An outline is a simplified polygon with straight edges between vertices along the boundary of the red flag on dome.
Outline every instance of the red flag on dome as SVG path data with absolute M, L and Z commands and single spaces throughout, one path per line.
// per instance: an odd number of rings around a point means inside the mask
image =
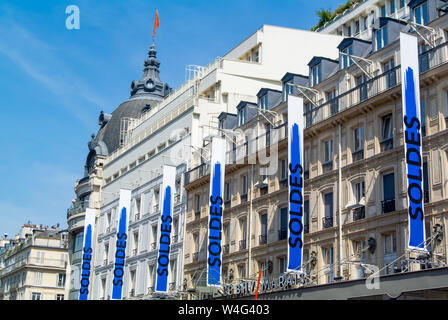
M 155 33 L 157 29 L 159 26 L 158 10 L 156 9 L 155 21 L 154 22 L 152 36 L 154 38 Z

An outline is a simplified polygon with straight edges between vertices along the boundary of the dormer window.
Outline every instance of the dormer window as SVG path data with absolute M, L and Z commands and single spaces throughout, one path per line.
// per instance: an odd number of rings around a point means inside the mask
M 245 124 L 246 122 L 247 116 L 247 112 L 246 108 L 241 108 L 238 112 L 238 125 L 241 126 Z
M 321 65 L 320 63 L 311 68 L 311 82 L 312 86 L 314 86 L 318 84 L 321 80 Z
M 342 50 L 342 53 L 344 53 L 342 56 L 342 69 L 349 67 L 353 63 L 351 58 L 345 54 L 352 55 L 352 45 L 351 45 Z
M 283 88 L 283 101 L 286 101 L 287 99 L 288 95 L 292 95 L 294 91 L 294 87 L 291 80 L 288 82 L 284 83 Z
M 263 110 L 261 111 L 266 111 L 267 109 L 267 95 L 263 95 L 265 96 L 260 97 L 259 102 L 259 109 Z
M 428 23 L 428 8 L 426 0 L 425 2 L 424 2 L 420 5 L 414 8 L 414 17 L 415 23 L 424 25 Z
M 376 42 L 377 50 L 379 50 L 386 46 L 387 44 L 387 30 L 386 26 L 384 26 L 376 31 Z

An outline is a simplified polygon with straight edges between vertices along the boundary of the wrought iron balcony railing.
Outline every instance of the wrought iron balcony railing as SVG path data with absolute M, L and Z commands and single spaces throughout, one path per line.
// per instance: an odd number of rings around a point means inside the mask
M 393 147 L 393 137 L 386 139 L 380 142 L 381 152 L 388 151 L 386 150 L 391 150 Z
M 282 229 L 278 231 L 279 237 L 279 241 L 282 240 L 286 239 L 287 237 L 287 229 Z
M 224 246 L 223 244 L 223 254 L 228 254 L 229 252 L 229 244 L 225 244 Z
M 322 218 L 323 228 L 328 228 L 333 227 L 333 216 L 328 216 L 330 217 L 324 217 Z
M 263 245 L 267 243 L 267 235 L 265 234 L 263 234 L 259 236 L 259 245 Z
M 389 199 L 387 200 L 383 200 L 382 203 L 382 214 L 387 213 L 395 211 L 395 199 Z
M 353 209 L 353 221 L 357 221 L 365 218 L 365 206 L 361 206 L 363 207 L 360 207 Z
M 239 249 L 241 250 L 245 250 L 246 248 L 246 239 L 242 240 L 240 240 L 239 243 Z
M 362 149 L 352 152 L 352 160 L 353 162 L 358 161 L 364 158 L 364 149 Z

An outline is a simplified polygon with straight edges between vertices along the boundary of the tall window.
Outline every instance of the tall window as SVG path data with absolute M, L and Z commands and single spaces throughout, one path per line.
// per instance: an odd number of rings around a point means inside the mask
M 225 202 L 230 202 L 231 200 L 231 182 L 226 182 L 225 185 Z
M 427 0 L 420 5 L 414 8 L 414 17 L 415 21 L 417 24 L 421 24 L 423 25 L 428 23 L 429 22 L 428 13 L 428 9 Z
M 260 245 L 263 244 L 267 243 L 267 215 L 266 213 L 260 215 Z
M 392 59 L 383 64 L 383 71 L 385 74 L 386 84 L 386 88 L 389 88 L 387 89 L 394 87 L 396 84 L 396 70 L 393 70 L 395 66 L 394 61 L 394 59 Z
M 286 207 L 282 207 L 284 208 L 280 208 L 280 221 L 279 240 L 281 240 L 286 239 L 287 235 L 288 219 L 288 208 Z
M 280 180 L 282 181 L 286 179 L 287 179 L 288 175 L 287 159 L 282 159 L 280 165 Z
M 303 206 L 304 210 L 303 221 L 304 229 L 304 233 L 308 233 L 309 231 L 309 201 L 308 199 L 304 201 L 304 205 Z
M 328 163 L 332 161 L 332 157 L 333 147 L 332 139 L 331 139 L 324 142 L 324 156 L 323 161 L 324 163 Z
M 395 0 L 391 0 L 389 1 L 390 7 L 390 14 L 394 14 L 396 10 L 395 4 Z
M 381 17 L 386 17 L 387 13 L 386 12 L 386 5 L 384 5 L 380 7 L 381 13 Z
M 37 285 L 38 286 L 42 285 L 42 272 L 34 272 L 34 285 Z
M 379 50 L 386 46 L 388 44 L 387 33 L 387 27 L 385 26 L 376 31 L 376 42 L 377 50 Z
M 65 287 L 66 275 L 67 274 L 58 274 L 57 286 L 60 287 Z
M 342 56 L 342 69 L 349 67 L 353 62 L 351 58 L 349 56 L 345 55 L 346 54 L 353 55 L 352 54 L 352 45 L 351 45 L 347 47 L 341 52 L 346 53 L 344 54 Z
M 362 124 L 361 126 L 354 129 L 353 132 L 353 150 L 356 152 L 364 149 L 364 127 Z
M 425 162 L 423 162 L 423 181 L 424 199 L 424 203 L 428 203 L 429 201 L 429 189 L 428 170 L 428 164 L 425 160 Z
M 391 233 L 383 235 L 384 239 L 384 254 L 387 254 L 396 253 L 397 248 L 396 247 L 396 233 L 394 232 Z
M 393 148 L 393 131 L 392 114 L 388 114 L 388 115 L 382 117 L 381 120 L 381 151 L 383 151 L 388 150 Z
M 354 199 L 356 204 L 360 203 L 361 199 L 365 196 L 365 182 L 363 181 L 358 181 L 360 182 L 353 183 L 352 188 L 353 186 L 353 193 Z
M 394 178 L 394 172 L 387 174 L 383 174 L 383 201 L 382 205 L 383 213 L 387 213 L 390 212 L 395 211 L 395 197 Z
M 261 97 L 260 98 L 260 104 L 259 109 L 263 110 L 264 111 L 268 110 L 267 109 L 267 101 L 268 97 L 267 94 Z
M 420 109 L 421 129 L 422 136 L 426 136 L 426 113 L 425 100 L 423 99 L 421 99 Z
M 238 125 L 241 126 L 245 124 L 246 122 L 247 111 L 246 108 L 241 108 L 238 112 Z
M 286 272 L 286 258 L 284 257 L 279 257 L 278 260 L 279 271 L 279 275 L 281 275 Z
M 247 175 L 243 175 L 242 177 L 241 175 L 241 194 L 243 195 L 247 195 L 248 187 L 248 177 Z
M 288 96 L 289 95 L 293 95 L 294 91 L 294 87 L 292 81 L 289 81 L 284 83 L 283 92 L 283 101 L 286 101 Z
M 321 65 L 320 63 L 312 67 L 311 74 L 311 81 L 312 86 L 314 86 L 318 84 L 321 80 Z
M 405 5 L 405 0 L 399 0 L 399 7 L 400 9 L 404 7 Z
M 363 74 L 357 77 L 356 78 L 356 86 L 359 87 L 359 91 L 360 101 L 363 101 L 367 99 L 368 95 L 367 87 L 366 76 Z
M 324 194 L 324 210 L 323 227 L 326 228 L 333 227 L 333 192 L 329 192 L 329 193 Z
M 364 253 L 365 241 L 362 239 L 358 239 L 360 240 L 355 240 L 352 242 L 353 248 L 353 253 L 355 257 L 359 259 L 363 259 L 365 257 Z

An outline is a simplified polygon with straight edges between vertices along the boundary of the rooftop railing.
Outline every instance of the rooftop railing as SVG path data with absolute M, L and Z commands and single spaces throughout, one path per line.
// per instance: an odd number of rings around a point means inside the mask
M 401 85 L 401 66 L 399 65 L 381 74 L 363 82 L 353 88 L 322 104 L 310 110 L 305 110 L 306 128 L 315 125 L 341 112 L 357 105 L 366 100 L 374 97 L 393 88 Z M 419 54 L 419 68 L 420 73 L 424 73 L 430 70 L 447 63 L 447 51 L 448 41 Z

